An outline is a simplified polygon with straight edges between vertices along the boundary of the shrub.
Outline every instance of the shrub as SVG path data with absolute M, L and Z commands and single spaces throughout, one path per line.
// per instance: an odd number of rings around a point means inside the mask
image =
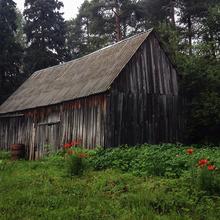
M 191 170 L 191 168 L 195 166 L 200 158 L 209 158 L 215 161 L 216 166 L 220 168 L 220 151 L 213 147 L 211 148 L 207 148 L 187 147 L 180 145 L 177 146 L 172 144 L 152 145 L 146 145 L 132 147 L 124 146 L 119 148 L 107 149 L 98 149 L 94 155 L 88 159 L 90 166 L 97 170 L 101 170 L 105 169 L 112 168 L 118 169 L 124 172 L 131 172 L 136 175 L 141 176 L 146 176 L 153 175 L 158 176 L 175 177 L 179 177 L 186 171 Z
M 50 219 L 54 218 L 65 219 L 180 219 L 200 219 L 215 220 L 219 219 L 220 211 L 220 198 L 218 188 L 218 183 L 219 170 L 214 167 L 220 167 L 220 150 L 215 148 L 211 149 L 205 148 L 198 149 L 194 147 L 177 147 L 174 145 L 166 145 L 154 146 L 144 145 L 139 147 L 127 147 L 112 149 L 92 151 L 87 151 L 79 147 L 71 147 L 64 150 L 62 154 L 58 153 L 37 161 L 17 161 L 3 160 L 3 170 L 0 170 L 0 190 L 3 194 L 0 198 L 0 219 Z M 106 169 L 99 172 L 90 170 L 81 178 L 69 178 L 65 175 L 67 168 L 67 162 L 71 162 L 71 157 L 77 154 L 74 152 L 87 154 L 90 157 L 82 158 L 82 172 L 86 170 L 88 161 L 92 165 L 96 165 L 101 169 Z M 158 167 L 164 171 L 158 174 Z M 210 181 L 208 175 L 213 174 Z M 143 176 L 143 177 L 134 176 L 133 174 Z M 79 165 L 71 165 L 71 167 L 76 167 Z M 154 176 L 152 175 L 159 175 L 163 177 Z M 75 170 L 79 172 L 80 168 Z M 110 169 L 102 168 L 109 167 Z
M 81 148 L 79 146 L 81 142 L 82 141 L 77 141 L 72 141 L 68 143 L 64 144 L 64 150 L 67 161 L 67 167 L 68 173 L 72 176 L 82 175 L 85 168 L 85 158 L 89 157 L 88 156 L 88 154 Z
M 5 161 L 0 159 L 0 171 L 4 171 L 5 167 Z
M 100 170 L 108 168 L 114 168 L 119 169 L 125 172 L 131 172 L 137 175 L 153 175 L 160 176 L 171 175 L 179 176 L 183 171 L 189 167 L 188 161 L 185 152 L 185 148 L 174 147 L 175 145 L 168 144 L 166 145 L 145 145 L 133 147 L 124 146 L 124 147 L 112 149 L 99 149 L 94 157 L 90 161 L 91 165 L 96 169 L 94 170 Z
M 216 167 L 213 165 L 208 164 L 210 165 L 205 164 L 205 165 L 199 168 L 198 173 L 198 179 L 197 183 L 200 191 L 201 190 L 205 191 L 208 193 L 212 195 L 216 195 L 214 194 L 220 195 L 220 174 Z
M 83 173 L 84 167 L 83 158 L 81 158 L 76 155 L 69 155 L 68 159 L 67 160 L 67 166 L 68 172 L 71 176 L 82 175 Z
M 8 151 L 0 151 L 0 160 L 3 159 L 10 159 L 11 153 Z

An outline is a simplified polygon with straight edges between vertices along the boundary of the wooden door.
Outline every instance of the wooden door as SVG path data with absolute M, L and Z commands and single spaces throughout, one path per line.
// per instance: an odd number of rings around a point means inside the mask
M 60 147 L 60 123 L 56 122 L 58 123 L 44 123 L 38 124 L 36 128 L 35 143 L 35 159 L 37 159 L 41 158 L 46 155 L 57 152 Z

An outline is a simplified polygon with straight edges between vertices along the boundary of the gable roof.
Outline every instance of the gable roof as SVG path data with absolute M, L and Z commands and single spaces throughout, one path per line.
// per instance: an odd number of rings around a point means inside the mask
M 0 107 L 0 114 L 13 112 L 56 104 L 100 93 L 107 91 L 115 79 L 119 74 L 135 53 L 152 31 L 154 29 L 150 29 L 149 31 L 139 34 L 97 51 L 90 54 L 63 64 L 44 69 L 36 72 L 21 85 Z

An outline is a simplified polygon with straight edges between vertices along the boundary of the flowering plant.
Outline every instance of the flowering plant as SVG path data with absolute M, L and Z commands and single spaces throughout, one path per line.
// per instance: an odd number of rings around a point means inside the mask
M 208 169 L 209 171 L 216 170 L 217 169 L 215 165 L 208 165 Z
M 200 168 L 203 167 L 208 164 L 208 160 L 206 159 L 202 159 L 198 161 L 198 164 Z
M 64 148 L 66 151 L 66 157 L 67 161 L 68 173 L 72 176 L 76 175 L 80 175 L 83 173 L 85 165 L 85 158 L 89 157 L 89 155 L 80 147 L 81 141 L 79 140 L 75 140 L 68 143 L 64 144 Z
M 191 157 L 191 166 L 192 164 L 191 175 L 192 183 L 194 183 L 201 189 L 199 190 L 205 191 L 211 194 L 220 193 L 220 177 L 218 172 L 217 171 L 218 169 L 209 159 L 205 158 L 199 159 L 196 166 L 198 168 L 196 169 L 194 165 L 194 159 L 193 161 Z M 186 150 L 186 153 L 190 155 L 194 152 L 192 148 Z
M 198 165 L 200 168 L 207 167 L 208 170 L 210 171 L 217 170 L 217 167 L 215 165 L 208 163 L 210 162 L 206 159 L 202 159 L 198 161 Z
M 190 148 L 186 150 L 187 154 L 191 155 L 191 153 L 192 155 L 194 151 L 193 148 Z
M 81 140 L 75 140 L 71 141 L 67 143 L 65 143 L 63 147 L 65 148 L 63 149 L 68 149 L 72 147 L 80 146 L 81 144 Z

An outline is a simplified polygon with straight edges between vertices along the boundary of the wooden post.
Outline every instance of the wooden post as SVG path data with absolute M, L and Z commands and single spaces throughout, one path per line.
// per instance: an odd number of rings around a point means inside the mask
M 35 144 L 35 140 L 36 130 L 35 123 L 33 123 L 32 126 L 32 138 L 30 147 L 29 156 L 29 160 L 30 160 L 34 159 L 34 155 L 35 151 L 34 153 Z

